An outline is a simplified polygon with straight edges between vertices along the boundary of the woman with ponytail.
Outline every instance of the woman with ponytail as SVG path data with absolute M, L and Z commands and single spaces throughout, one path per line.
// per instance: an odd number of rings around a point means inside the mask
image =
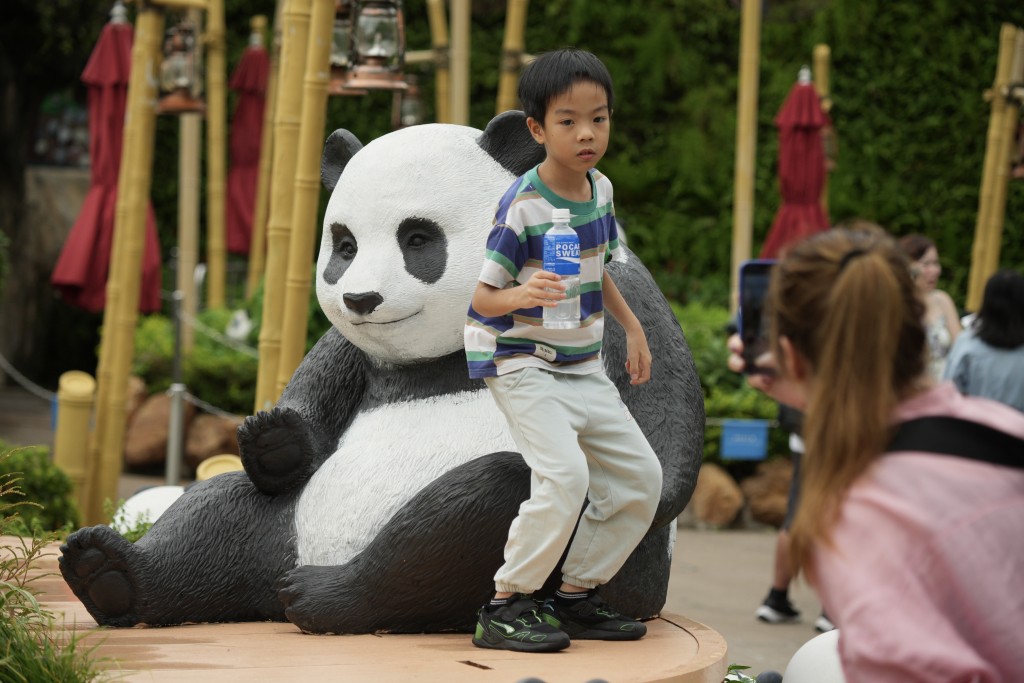
M 802 498 L 790 531 L 791 562 L 815 587 L 826 611 L 839 629 L 839 652 L 847 681 L 1004 683 L 1024 678 L 1024 414 L 990 400 L 962 396 L 951 383 L 935 384 L 928 374 L 924 306 L 905 254 L 891 238 L 879 233 L 833 229 L 799 243 L 775 266 L 768 296 L 772 352 L 756 362 L 772 372 L 748 375 L 748 381 L 777 400 L 804 409 L 805 459 L 802 468 Z M 742 370 L 741 348 L 733 344 L 730 368 Z

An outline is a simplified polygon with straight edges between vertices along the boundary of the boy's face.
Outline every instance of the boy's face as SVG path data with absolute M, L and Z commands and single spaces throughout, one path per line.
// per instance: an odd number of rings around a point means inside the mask
M 606 152 L 610 133 L 610 121 L 611 111 L 608 106 L 607 93 L 603 87 L 592 81 L 581 81 L 576 83 L 566 92 L 553 98 L 548 104 L 542 125 L 533 118 L 528 118 L 527 123 L 535 140 L 546 147 L 547 161 L 572 173 L 585 173 L 596 165 Z

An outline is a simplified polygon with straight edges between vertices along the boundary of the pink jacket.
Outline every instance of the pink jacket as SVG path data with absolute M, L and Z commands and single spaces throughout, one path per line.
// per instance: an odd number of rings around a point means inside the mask
M 817 590 L 828 615 L 840 629 L 839 650 L 847 682 L 896 683 L 1007 683 L 1024 680 L 1024 469 L 1001 467 L 954 456 L 904 452 L 882 457 L 852 486 L 832 535 L 833 546 L 817 548 L 813 558 Z M 951 383 L 944 383 L 903 403 L 897 410 L 898 421 L 940 414 L 975 421 L 1024 438 L 1024 413 L 986 399 L 961 396 Z

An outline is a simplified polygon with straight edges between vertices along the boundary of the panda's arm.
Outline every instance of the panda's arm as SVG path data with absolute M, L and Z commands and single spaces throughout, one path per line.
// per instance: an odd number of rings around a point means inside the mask
M 276 406 L 247 418 L 239 428 L 238 439 L 242 458 L 246 471 L 258 489 L 269 494 L 282 493 L 300 487 L 335 450 L 340 436 L 354 413 L 363 393 L 365 382 L 365 355 L 332 327 L 306 356 L 290 380 Z

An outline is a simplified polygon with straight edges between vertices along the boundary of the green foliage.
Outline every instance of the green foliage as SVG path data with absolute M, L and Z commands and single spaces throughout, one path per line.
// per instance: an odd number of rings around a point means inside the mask
M 48 448 L 43 446 L 11 447 L 0 440 L 0 480 L 7 481 L 18 480 L 20 485 L 0 494 L 0 506 L 21 506 L 16 522 L 11 522 L 11 528 L 21 535 L 29 535 L 47 532 L 68 531 L 79 526 L 80 515 L 72 495 L 72 484 L 70 478 L 51 461 Z
M 149 515 L 144 511 L 140 512 L 133 518 L 127 517 L 124 508 L 125 500 L 119 500 L 116 505 L 108 498 L 104 503 L 103 508 L 105 516 L 110 519 L 109 525 L 118 532 L 127 540 L 133 544 L 141 538 L 152 528 L 154 521 L 149 519 Z
M 732 664 L 728 667 L 726 676 L 722 683 L 756 683 L 756 679 L 749 676 L 745 673 L 751 667 L 743 665 Z
M 21 516 L 38 507 L 25 500 L 26 496 L 20 486 L 24 480 L 10 472 L 8 460 L 14 456 L 8 452 L 0 452 L 0 537 L 10 539 L 0 546 L 0 680 L 5 682 L 58 683 L 86 683 L 108 677 L 98 669 L 100 662 L 95 657 L 95 648 L 81 648 L 77 635 L 66 636 L 51 612 L 42 607 L 33 591 L 33 582 L 46 575 L 29 573 L 33 563 L 37 562 L 49 543 L 56 539 L 53 535 L 36 531 L 27 537 L 22 535 L 24 528 L 34 526 Z

